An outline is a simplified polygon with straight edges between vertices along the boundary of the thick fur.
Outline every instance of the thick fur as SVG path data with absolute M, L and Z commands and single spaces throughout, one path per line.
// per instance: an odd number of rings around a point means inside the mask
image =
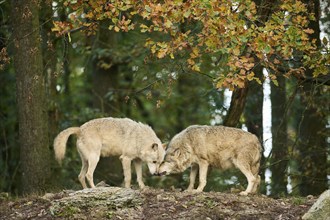
M 78 178 L 84 189 L 87 188 L 85 180 L 86 178 L 91 188 L 95 187 L 93 180 L 93 174 L 99 160 L 100 156 L 104 157 L 109 156 L 120 156 L 124 173 L 124 179 L 125 187 L 130 187 L 131 179 L 131 163 L 133 160 L 136 169 L 137 179 L 140 188 L 144 188 L 144 184 L 142 178 L 142 161 L 147 162 L 150 173 L 155 174 L 159 165 L 164 160 L 165 151 L 159 139 L 150 126 L 125 118 L 100 118 L 89 121 L 80 127 L 72 127 L 65 130 L 58 134 L 54 141 L 54 145 L 55 157 L 60 164 L 65 155 L 67 141 L 70 135 L 76 134 L 77 138 L 77 149 L 80 155 L 82 162 L 82 167 Z
M 248 132 L 239 129 L 221 126 L 206 126 L 194 125 L 187 128 L 175 136 L 173 138 L 168 145 L 164 161 L 159 168 L 159 174 L 166 174 L 182 172 L 189 167 L 191 167 L 190 180 L 188 191 L 193 190 L 196 177 L 199 168 L 199 187 L 194 191 L 201 192 L 205 188 L 207 172 L 209 165 L 225 170 L 232 167 L 238 168 L 246 177 L 248 181 L 248 188 L 240 194 L 245 195 L 251 193 L 255 193 L 260 183 L 260 177 L 258 175 L 261 153 L 261 146 L 256 136 Z

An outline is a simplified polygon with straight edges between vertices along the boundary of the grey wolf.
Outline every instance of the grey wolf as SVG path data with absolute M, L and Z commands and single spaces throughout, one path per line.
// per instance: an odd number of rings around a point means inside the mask
M 260 177 L 258 174 L 260 164 L 261 150 L 261 146 L 256 136 L 240 129 L 222 126 L 208 126 L 194 125 L 190 126 L 173 137 L 166 150 L 165 158 L 159 169 L 159 175 L 167 175 L 171 173 L 177 173 L 182 172 L 189 167 L 191 167 L 189 188 L 186 190 L 199 192 L 203 191 L 206 184 L 207 171 L 209 165 L 225 170 L 232 167 L 238 168 L 246 177 L 248 181 L 248 185 L 246 190 L 239 194 L 246 195 L 250 193 L 255 193 L 260 183 Z M 193 190 L 198 169 L 199 167 L 199 184 L 197 189 Z
M 141 189 L 145 187 L 142 178 L 142 161 L 146 161 L 151 174 L 155 174 L 159 165 L 164 160 L 165 151 L 160 140 L 150 126 L 132 120 L 127 118 L 113 118 L 109 117 L 96 119 L 89 121 L 79 127 L 71 127 L 60 132 L 54 140 L 54 148 L 56 160 L 61 163 L 65 155 L 67 141 L 70 135 L 77 135 L 77 149 L 80 155 L 82 163 L 82 167 L 78 178 L 83 188 L 87 188 L 86 179 L 90 187 L 94 188 L 93 174 L 101 155 L 103 157 L 110 156 L 119 156 L 123 167 L 124 177 L 124 187 L 129 188 L 131 184 L 131 164 L 133 160 L 136 172 L 138 185 Z

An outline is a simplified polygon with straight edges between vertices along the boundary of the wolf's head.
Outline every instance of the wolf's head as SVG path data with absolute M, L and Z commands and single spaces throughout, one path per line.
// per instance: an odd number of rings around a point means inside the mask
M 164 149 L 162 144 L 160 143 L 153 143 L 147 151 L 141 152 L 143 156 L 140 158 L 146 162 L 147 162 L 148 167 L 151 174 L 153 175 L 159 172 L 157 170 L 161 163 L 163 162 L 165 154 L 165 149 Z
M 158 143 L 159 144 L 154 143 L 151 148 L 151 153 L 147 162 L 148 167 L 151 174 L 154 175 L 158 173 L 158 168 L 163 161 L 165 156 L 165 150 L 162 144 Z
M 190 147 L 188 146 L 178 145 L 180 146 L 175 146 L 170 144 L 166 152 L 165 158 L 162 164 L 159 166 L 158 171 L 158 175 L 167 175 L 171 173 L 177 173 L 182 172 L 188 168 L 191 164 L 191 156 Z
M 141 130 L 139 141 L 139 145 L 141 146 L 140 153 L 140 159 L 147 163 L 150 173 L 153 175 L 157 173 L 157 169 L 162 162 L 163 162 L 165 154 L 165 150 L 160 140 L 156 135 L 154 131 L 148 126 L 143 126 Z

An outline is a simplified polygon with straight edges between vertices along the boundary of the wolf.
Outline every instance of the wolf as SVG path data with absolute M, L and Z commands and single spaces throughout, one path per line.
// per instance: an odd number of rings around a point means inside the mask
M 261 152 L 261 144 L 256 136 L 240 129 L 222 126 L 192 125 L 174 136 L 167 147 L 165 158 L 158 169 L 158 175 L 165 175 L 182 172 L 191 166 L 190 181 L 187 191 L 201 192 L 205 188 L 208 166 L 211 166 L 225 170 L 232 167 L 236 167 L 246 176 L 248 183 L 247 189 L 239 194 L 243 195 L 247 195 L 251 193 L 255 193 L 260 183 L 260 177 L 258 174 L 260 164 Z M 194 191 L 194 185 L 199 167 L 199 186 Z
M 136 172 L 138 185 L 142 190 L 145 186 L 142 179 L 142 161 L 146 161 L 151 174 L 155 174 L 160 164 L 163 160 L 165 155 L 165 150 L 160 140 L 151 127 L 140 122 L 136 122 L 127 118 L 100 118 L 89 121 L 79 127 L 71 127 L 64 130 L 58 134 L 54 140 L 55 159 L 60 163 L 64 159 L 66 148 L 66 144 L 69 136 L 73 134 L 77 136 L 77 141 L 76 145 L 82 162 L 82 167 L 78 178 L 83 188 L 87 188 L 86 179 L 90 187 L 94 188 L 93 174 L 100 157 L 113 156 L 119 156 L 122 164 L 124 175 L 124 186 L 130 189 L 131 181 L 131 164 L 133 160 Z

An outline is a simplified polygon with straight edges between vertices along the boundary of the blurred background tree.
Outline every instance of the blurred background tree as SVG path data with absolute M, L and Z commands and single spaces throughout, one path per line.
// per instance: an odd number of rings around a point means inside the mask
M 329 34 L 323 31 L 325 37 L 320 38 L 319 23 L 324 26 L 329 25 L 329 17 L 318 16 L 320 7 L 327 16 L 328 1 L 254 1 L 177 1 L 162 3 L 154 1 L 42 1 L 39 7 L 39 30 L 43 61 L 43 74 L 46 84 L 45 93 L 47 100 L 49 146 L 44 146 L 52 153 L 52 141 L 57 133 L 70 126 L 78 126 L 91 119 L 98 117 L 128 117 L 151 125 L 163 142 L 169 142 L 174 135 L 191 124 L 205 124 L 237 126 L 256 134 L 268 154 L 264 153 L 260 173 L 263 179 L 261 192 L 273 196 L 318 194 L 329 187 L 329 83 Z M 9 59 L 21 51 L 12 50 L 14 43 L 11 35 L 10 18 L 11 3 L 5 0 L 1 4 L 1 32 L 0 117 L 1 123 L 0 150 L 0 190 L 18 194 L 22 192 L 20 148 L 18 129 L 19 121 L 17 114 L 15 69 Z M 74 138 L 69 141 L 64 162 L 61 168 L 52 158 L 48 163 L 52 170 L 51 186 L 47 190 L 57 190 L 65 188 L 81 189 L 77 178 L 81 165 Z M 237 171 L 222 171 L 211 169 L 206 190 L 228 191 L 232 188 L 240 188 L 247 180 Z M 110 185 L 119 186 L 124 178 L 118 158 L 109 157 L 101 160 L 95 172 L 95 183 L 103 180 Z M 144 177 L 148 185 L 159 188 L 187 187 L 189 178 L 188 171 L 181 174 L 164 177 L 152 177 L 144 168 Z M 265 139 L 265 119 L 271 122 L 271 139 Z M 263 115 L 266 99 L 271 99 L 271 114 Z M 271 86 L 271 97 L 264 96 L 265 86 Z M 313 13 L 316 20 L 312 20 Z

